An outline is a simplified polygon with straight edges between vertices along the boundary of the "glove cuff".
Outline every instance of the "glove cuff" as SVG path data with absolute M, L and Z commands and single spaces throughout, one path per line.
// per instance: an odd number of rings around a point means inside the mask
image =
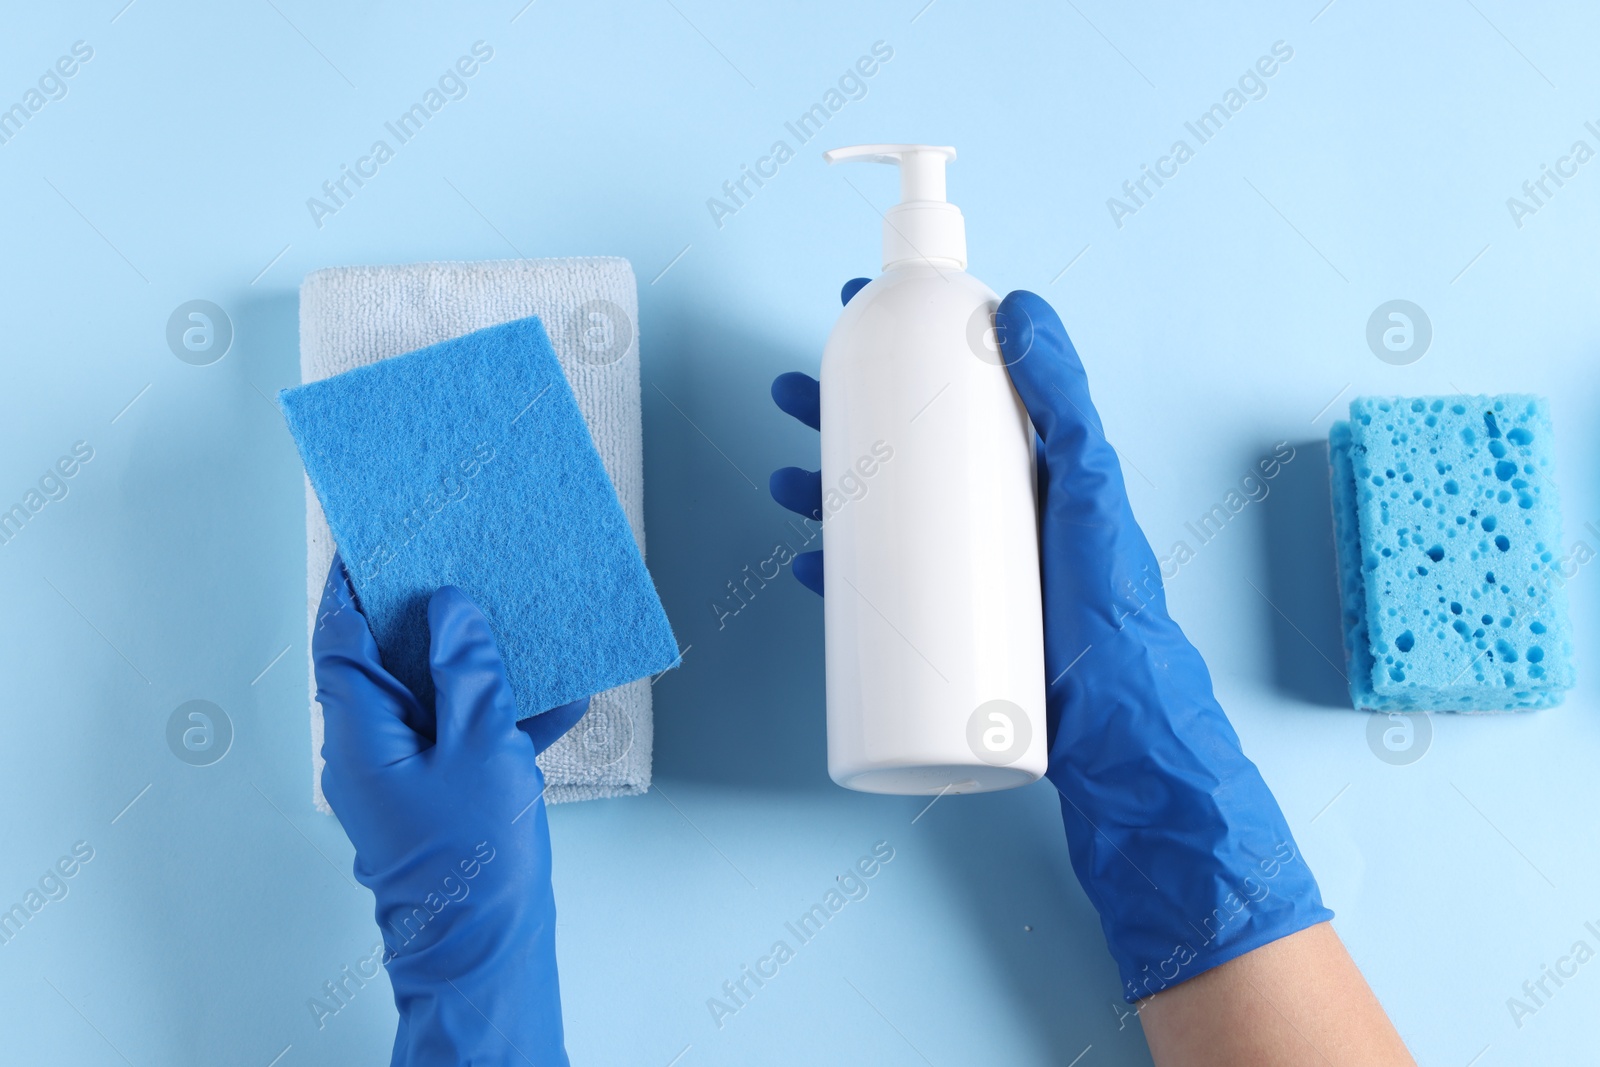
M 1210 900 L 1183 900 L 1184 907 L 1202 906 L 1189 915 L 1176 910 L 1177 901 L 1165 901 L 1145 913 L 1148 925 L 1135 915 L 1102 912 L 1102 923 L 1122 980 L 1124 998 L 1129 1004 L 1145 999 L 1274 941 L 1333 918 L 1333 912 L 1323 905 L 1317 882 L 1287 834 L 1278 851 L 1241 870 L 1211 870 L 1204 878 L 1215 890 Z
M 528 1067 L 567 1067 L 552 926 L 524 920 L 498 928 L 478 924 L 453 932 L 450 941 L 385 961 L 401 1022 L 396 1037 L 393 1067 L 429 1067 L 459 1064 Z

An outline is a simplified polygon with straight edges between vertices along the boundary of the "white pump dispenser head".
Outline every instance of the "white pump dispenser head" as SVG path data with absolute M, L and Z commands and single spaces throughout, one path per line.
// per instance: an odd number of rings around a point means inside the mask
M 870 144 L 834 149 L 823 154 L 829 164 L 855 160 L 899 164 L 901 175 L 901 202 L 884 213 L 883 236 L 883 266 L 884 270 L 914 262 L 965 270 L 967 263 L 964 219 L 958 207 L 946 201 L 945 164 L 957 158 L 954 147 L 907 144 Z

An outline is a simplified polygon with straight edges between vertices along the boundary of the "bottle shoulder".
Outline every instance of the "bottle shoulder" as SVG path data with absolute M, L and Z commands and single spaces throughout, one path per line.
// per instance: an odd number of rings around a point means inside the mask
M 919 302 L 929 299 L 968 303 L 974 298 L 998 300 L 998 295 L 983 282 L 968 272 L 928 266 L 914 266 L 885 271 L 860 290 L 851 301 L 851 307 L 864 298 L 867 303 L 912 300 Z
M 888 271 L 862 288 L 842 311 L 828 337 L 823 359 L 846 350 L 915 347 L 944 344 L 965 345 L 969 329 L 985 329 L 1000 297 L 984 283 L 966 272 L 923 267 Z

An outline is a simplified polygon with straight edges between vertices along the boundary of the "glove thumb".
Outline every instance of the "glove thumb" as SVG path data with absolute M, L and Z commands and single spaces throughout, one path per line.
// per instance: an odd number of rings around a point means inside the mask
M 365 618 L 356 604 L 341 560 L 336 553 L 326 581 L 312 643 L 317 695 L 324 712 L 324 789 L 331 803 L 346 781 L 404 760 L 425 748 L 429 742 L 415 728 L 426 717 L 410 692 L 382 666 L 380 655 Z
M 463 749 L 486 752 L 515 732 L 516 707 L 503 662 L 487 618 L 461 589 L 449 585 L 436 590 L 427 607 L 430 632 L 430 667 L 436 695 L 437 742 L 442 752 Z

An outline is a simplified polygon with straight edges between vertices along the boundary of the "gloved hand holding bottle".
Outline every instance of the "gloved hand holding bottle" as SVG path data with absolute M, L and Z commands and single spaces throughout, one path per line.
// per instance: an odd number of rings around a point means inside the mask
M 583 716 L 586 699 L 519 722 L 507 677 L 486 618 L 458 588 L 440 588 L 429 601 L 430 664 L 436 688 L 434 707 L 425 707 L 386 670 L 337 555 L 325 587 L 312 647 L 319 698 L 325 714 L 323 791 L 356 849 L 355 876 L 372 891 L 400 1021 L 391 1062 L 395 1065 L 521 1065 L 566 1067 L 555 952 L 555 912 L 543 777 L 534 757 Z
M 1079 357 L 1054 310 L 1035 294 L 1018 291 L 1002 301 L 993 320 L 1003 362 L 1038 434 L 1039 526 L 1050 781 L 1058 791 L 1074 870 L 1097 912 L 1129 1002 L 1149 1001 L 1140 1011 L 1158 1064 L 1315 1062 L 1410 1063 L 1403 1045 L 1327 922 L 1332 916 L 1275 800 L 1215 699 L 1205 662 L 1168 613 L 1157 561 L 1132 514 L 1115 452 L 1103 432 Z M 773 473 L 770 490 L 780 505 L 821 520 L 821 481 L 815 472 L 786 467 Z M 818 383 L 802 373 L 780 375 L 772 389 L 777 406 L 814 428 L 820 426 Z M 821 594 L 824 557 L 810 552 L 793 561 L 796 579 Z M 868 281 L 857 278 L 843 288 L 845 303 Z

